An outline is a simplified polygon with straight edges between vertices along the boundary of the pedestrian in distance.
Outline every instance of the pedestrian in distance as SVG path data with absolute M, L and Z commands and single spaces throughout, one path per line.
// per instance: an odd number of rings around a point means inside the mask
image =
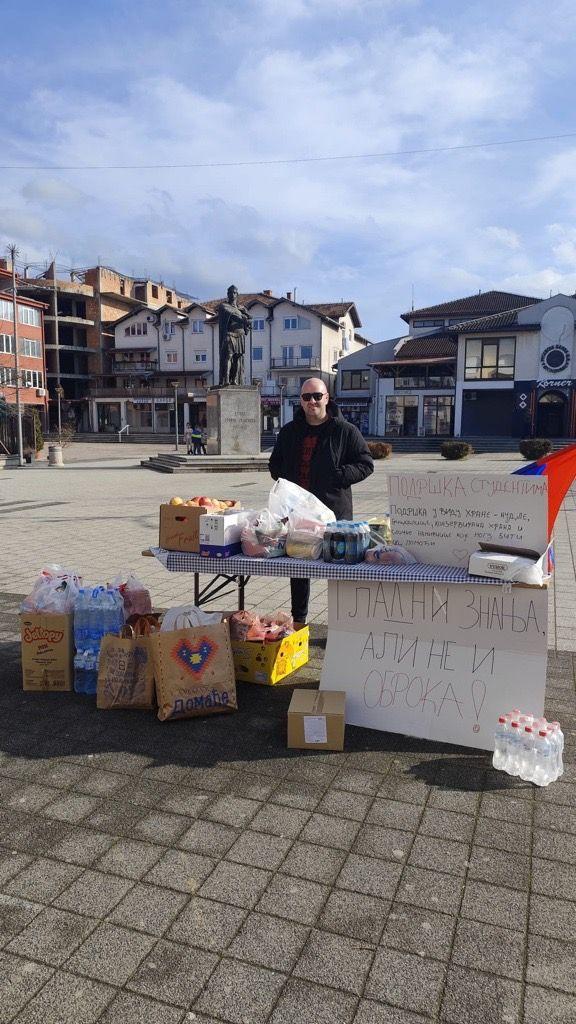
M 193 452 L 194 455 L 201 455 L 201 431 L 199 425 L 195 424 L 192 428 L 192 432 Z
M 206 456 L 207 453 L 207 430 L 204 425 L 201 429 L 201 453 Z
M 269 462 L 269 469 L 273 479 L 283 478 L 300 485 L 321 500 L 334 514 L 336 520 L 351 520 L 353 513 L 351 486 L 367 478 L 375 469 L 365 440 L 357 427 L 345 419 L 334 401 L 330 397 L 322 379 L 312 378 L 305 381 L 301 388 L 300 408 L 296 409 L 292 420 L 279 431 Z M 298 626 L 306 624 L 310 590 L 310 580 L 301 578 L 291 578 L 292 617 Z
M 185 442 L 186 446 L 187 455 L 192 455 L 192 428 L 190 423 L 187 423 L 185 428 L 184 435 Z

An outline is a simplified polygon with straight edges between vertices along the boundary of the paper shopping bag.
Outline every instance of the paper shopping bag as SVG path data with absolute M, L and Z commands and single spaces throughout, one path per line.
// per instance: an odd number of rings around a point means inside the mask
M 193 717 L 237 710 L 237 703 L 234 671 L 228 624 L 223 623 L 204 627 L 188 628 L 156 633 L 150 640 L 153 652 L 158 712 L 158 718 L 162 721 L 171 719 Z
M 154 709 L 155 702 L 154 668 L 150 640 L 155 628 L 144 616 L 133 625 L 125 625 L 120 636 L 108 634 L 102 638 L 100 652 L 97 687 L 97 708 L 102 709 Z

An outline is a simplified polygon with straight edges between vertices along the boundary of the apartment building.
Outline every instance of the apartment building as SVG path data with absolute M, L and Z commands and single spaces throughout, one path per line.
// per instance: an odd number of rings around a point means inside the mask
M 18 294 L 16 331 L 18 346 L 20 381 L 20 400 L 25 412 L 36 408 L 40 414 L 42 426 L 45 426 L 47 409 L 46 372 L 44 341 L 44 305 Z M 12 273 L 5 261 L 0 261 L 0 397 L 9 407 L 16 404 L 16 356 L 12 286 Z M 20 286 L 17 279 L 17 292 Z
M 62 407 L 66 420 L 73 423 L 81 430 L 91 430 L 90 401 L 97 394 L 104 394 L 116 387 L 113 351 L 115 334 L 113 325 L 118 319 L 135 310 L 146 308 L 155 309 L 167 304 L 176 310 L 188 305 L 192 298 L 160 282 L 128 276 L 103 265 L 70 270 L 66 275 L 52 262 L 43 274 L 36 277 L 24 277 L 19 284 L 19 290 L 31 298 L 48 306 L 45 318 L 47 376 L 52 426 L 56 420 L 56 402 L 55 389 L 59 381 L 64 393 Z
M 159 308 L 146 307 L 131 311 L 115 322 L 113 364 L 116 388 L 113 394 L 93 394 L 92 423 L 99 432 L 108 432 L 120 429 L 127 424 L 134 430 L 169 432 L 174 431 L 174 397 L 177 393 L 179 428 L 187 422 L 205 423 L 206 389 L 219 381 L 219 338 L 217 309 L 222 299 L 211 299 L 204 302 L 194 301 L 181 310 L 167 304 Z M 292 417 L 302 381 L 311 376 L 321 377 L 332 391 L 336 364 L 343 353 L 365 347 L 368 343 L 355 333 L 360 321 L 354 302 L 311 305 L 296 303 L 289 292 L 285 297 L 275 297 L 269 289 L 258 293 L 241 294 L 238 301 L 248 309 L 252 318 L 251 332 L 247 340 L 246 379 L 261 386 L 262 430 L 273 430 Z

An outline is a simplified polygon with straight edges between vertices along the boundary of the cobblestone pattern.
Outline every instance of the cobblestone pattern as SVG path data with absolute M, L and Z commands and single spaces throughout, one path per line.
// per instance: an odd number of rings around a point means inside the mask
M 344 753 L 310 754 L 285 750 L 285 713 L 293 687 L 239 687 L 240 712 L 235 716 L 160 724 L 151 713 L 97 712 L 90 698 L 22 693 L 15 608 L 43 561 L 61 560 L 78 566 L 91 580 L 110 576 L 155 537 L 157 501 L 183 485 L 120 465 L 115 469 L 73 469 L 0 474 L 6 535 L 12 537 L 0 603 L 1 680 L 0 699 L 0 1022 L 182 1024 L 489 1024 L 572 1024 L 576 1018 L 576 890 L 575 651 L 569 620 L 575 602 L 569 526 L 574 510 L 567 501 L 559 536 L 556 612 L 568 621 L 551 636 L 546 712 L 561 720 L 567 735 L 567 768 L 563 779 L 544 791 L 493 771 L 486 753 L 348 727 Z M 188 593 L 186 580 L 170 576 L 149 560 L 129 560 L 150 583 L 157 603 L 172 603 Z M 318 585 L 311 663 L 300 678 L 304 685 L 317 679 L 322 650 L 325 596 Z M 358 489 L 357 510 L 367 514 L 385 503 L 380 466 L 370 489 Z M 249 601 L 270 607 L 285 601 L 283 588 L 250 588 Z M 263 495 L 265 486 L 252 478 L 231 479 L 221 487 Z

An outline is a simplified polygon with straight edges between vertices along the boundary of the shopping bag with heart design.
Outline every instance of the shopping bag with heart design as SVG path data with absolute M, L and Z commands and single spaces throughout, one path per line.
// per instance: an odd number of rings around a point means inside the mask
M 153 653 L 158 711 L 158 718 L 162 721 L 178 718 L 194 717 L 237 710 L 237 703 L 234 670 L 228 623 L 220 623 L 213 625 L 160 632 L 149 638 Z

